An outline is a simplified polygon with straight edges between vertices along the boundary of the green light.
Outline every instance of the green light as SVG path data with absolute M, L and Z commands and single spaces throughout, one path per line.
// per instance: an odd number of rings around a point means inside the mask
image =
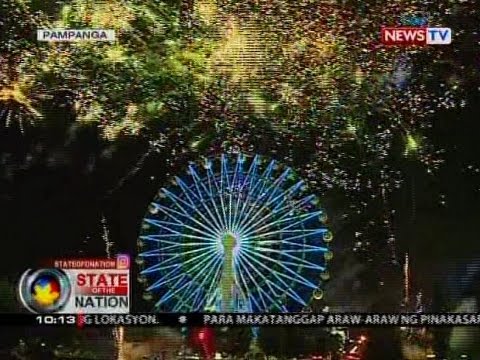
M 351 123 L 350 122 L 347 126 L 347 132 L 351 134 L 356 134 L 358 130 L 357 126 L 355 124 Z
M 407 156 L 415 153 L 419 150 L 420 146 L 420 142 L 418 138 L 410 134 L 407 134 L 406 139 L 405 155 Z
M 233 260 L 233 255 L 234 249 L 237 243 L 237 239 L 236 235 L 230 232 L 226 232 L 222 237 L 222 243 L 224 251 L 224 267 L 222 275 L 220 280 L 220 284 L 222 297 L 222 311 L 232 311 L 232 298 L 233 294 L 232 291 L 235 284 Z
M 223 243 L 227 252 L 230 251 L 232 251 L 235 246 L 236 242 L 236 237 L 234 234 L 230 233 L 226 233 L 223 237 Z

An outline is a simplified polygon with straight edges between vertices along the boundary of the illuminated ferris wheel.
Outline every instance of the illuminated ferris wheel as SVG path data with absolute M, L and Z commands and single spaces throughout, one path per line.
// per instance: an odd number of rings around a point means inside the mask
M 139 239 L 140 252 L 137 260 L 141 267 L 140 280 L 145 283 L 146 291 L 144 297 L 155 301 L 155 310 L 174 312 L 209 311 L 236 312 L 278 311 L 283 312 L 299 310 L 307 306 L 312 296 L 322 297 L 323 279 L 327 279 L 326 264 L 332 255 L 327 246 L 332 239 L 332 233 L 325 227 L 326 216 L 314 195 L 310 195 L 304 182 L 296 176 L 293 170 L 274 161 L 265 162 L 259 155 L 252 158 L 242 154 L 233 156 L 223 155 L 217 160 L 206 159 L 202 166 L 189 165 L 187 178 L 176 177 L 171 189 L 162 188 L 150 205 L 143 222 Z

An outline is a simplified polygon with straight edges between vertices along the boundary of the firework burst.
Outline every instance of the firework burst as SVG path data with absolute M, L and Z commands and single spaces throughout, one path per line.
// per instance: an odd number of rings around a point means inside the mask
M 41 113 L 34 107 L 33 102 L 26 94 L 26 90 L 23 84 L 15 83 L 10 86 L 0 88 L 0 119 L 5 127 L 9 128 L 17 126 L 23 135 L 26 125 L 33 125 L 36 119 L 42 118 Z

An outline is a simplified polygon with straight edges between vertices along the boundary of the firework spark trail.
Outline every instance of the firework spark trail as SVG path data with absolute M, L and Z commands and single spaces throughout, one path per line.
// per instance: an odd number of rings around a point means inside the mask
M 2 2 L 2 13 L 14 14 L 5 21 L 7 41 L 0 44 L 0 52 L 15 55 L 0 59 L 0 78 L 3 89 L 11 89 L 22 73 L 32 79 L 31 91 L 22 92 L 23 97 L 17 96 L 14 109 L 3 101 L 0 115 L 9 127 L 17 123 L 23 132 L 26 120 L 36 118 L 36 93 L 47 94 L 51 89 L 44 89 L 44 79 L 52 79 L 52 89 L 67 87 L 76 95 L 77 122 L 98 124 L 106 141 L 118 141 L 123 135 L 138 137 L 151 130 L 146 124 L 163 122 L 166 117 L 175 118 L 191 108 L 200 108 L 171 132 L 179 137 L 196 132 L 186 141 L 167 146 L 162 151 L 170 165 L 183 161 L 185 153 L 216 154 L 223 152 L 271 153 L 286 163 L 300 165 L 299 171 L 315 192 L 339 188 L 351 201 L 350 214 L 361 214 L 372 200 L 399 187 L 405 178 L 391 161 L 395 140 L 401 138 L 404 143 L 404 155 L 420 161 L 431 175 L 442 166 L 444 150 L 433 147 L 427 139 L 437 110 L 466 106 L 463 92 L 465 65 L 455 67 L 447 50 L 436 47 L 420 49 L 385 49 L 379 43 L 378 34 L 381 26 L 397 24 L 401 16 L 427 10 L 433 24 L 446 26 L 454 13 L 477 14 L 479 10 L 472 1 L 442 1 L 431 4 L 410 0 L 393 0 L 387 4 L 379 2 L 287 1 L 226 1 L 200 0 L 195 2 L 193 21 L 188 33 L 174 31 L 178 13 L 167 6 L 151 4 L 147 8 L 139 1 L 111 1 L 82 6 L 82 1 L 73 1 L 61 9 L 62 18 L 51 21 L 39 14 L 32 15 L 24 1 L 8 0 Z M 55 23 L 66 27 L 78 23 L 88 26 L 112 27 L 120 31 L 129 30 L 116 46 L 93 48 L 86 44 L 41 46 L 23 41 L 23 34 L 42 25 L 51 26 Z M 154 151 L 150 148 L 108 193 L 109 197 L 140 171 Z M 190 88 L 200 103 L 194 106 L 182 96 L 163 91 L 180 84 L 179 93 Z M 132 25 L 139 19 L 145 20 L 146 30 L 140 32 Z M 156 42 L 162 43 L 165 56 L 160 60 L 156 54 Z M 155 126 L 148 137 L 153 142 L 162 135 Z M 470 34 L 463 28 L 455 31 L 458 39 Z M 97 73 L 91 71 L 92 60 L 102 71 Z M 187 86 L 183 86 L 185 77 L 195 79 Z M 151 81 L 152 70 L 158 77 L 163 81 Z M 200 31 L 193 47 L 192 33 Z M 445 65 L 452 71 L 437 71 Z M 432 90 L 431 79 L 439 83 Z
M 114 242 L 110 239 L 110 235 L 108 227 L 107 219 L 106 219 L 105 215 L 102 215 L 101 219 L 102 235 L 102 240 L 104 241 L 105 245 L 105 251 L 108 259 L 112 257 L 112 248 L 115 246 Z
M 256 152 L 260 138 L 270 137 L 274 143 L 269 150 L 275 153 L 282 153 L 286 162 L 295 161 L 295 147 L 310 146 L 310 138 L 315 137 L 315 147 L 304 150 L 322 162 L 312 162 L 304 176 L 320 188 L 340 187 L 351 195 L 367 191 L 379 191 L 379 185 L 367 189 L 365 179 L 380 163 L 387 161 L 396 134 L 403 134 L 408 148 L 411 137 L 424 138 L 423 132 L 429 128 L 431 114 L 436 108 L 456 106 L 460 85 L 454 80 L 433 97 L 427 89 L 409 81 L 413 77 L 409 65 L 419 54 L 418 50 L 383 49 L 378 43 L 378 29 L 385 23 L 397 23 L 401 16 L 422 9 L 412 1 L 395 0 L 386 5 L 366 4 L 362 7 L 337 4 L 330 1 L 309 2 L 301 1 L 292 3 L 280 0 L 256 3 L 202 0 L 195 3 L 196 26 L 208 25 L 215 30 L 207 36 L 214 49 L 203 75 L 204 86 L 194 85 L 201 101 L 197 122 L 203 129 L 215 129 L 213 133 L 199 134 L 197 138 L 217 138 L 206 151 L 231 150 Z M 113 66 L 104 69 L 117 81 L 113 85 L 106 79 L 89 79 L 89 69 L 80 61 L 92 52 L 83 46 L 67 47 L 59 46 L 55 52 L 44 49 L 44 61 L 35 64 L 35 55 L 30 61 L 40 75 L 62 68 L 62 74 L 56 74 L 63 83 L 75 77 L 79 120 L 86 122 L 99 122 L 107 138 L 113 140 L 123 134 L 138 136 L 143 126 L 142 106 L 126 98 L 116 105 L 91 103 L 89 91 L 115 93 L 110 87 L 121 89 L 119 73 L 132 71 L 131 64 L 135 64 L 137 75 L 144 64 L 127 56 L 130 44 L 120 44 L 101 55 L 102 61 Z M 75 20 L 106 26 L 116 17 L 122 18 L 122 25 L 112 24 L 119 28 L 131 28 L 131 21 L 145 13 L 135 0 L 124 7 L 113 1 L 85 8 L 75 3 L 63 11 Z M 441 165 L 440 155 L 425 141 L 415 148 L 414 154 L 432 173 Z M 442 3 L 432 15 L 432 21 L 440 23 L 454 4 L 447 6 Z M 143 166 L 147 153 L 115 187 L 120 187 Z M 386 184 L 390 189 L 400 180 L 396 171 L 387 169 Z M 442 51 L 424 50 L 435 64 L 441 62 Z M 189 150 L 180 145 L 174 150 L 170 150 L 172 157 Z M 355 169 L 349 164 L 354 156 L 360 158 L 361 167 Z M 371 122 L 371 116 L 386 119 L 376 128 Z M 270 128 L 266 134 L 261 131 L 259 118 Z M 160 23 L 153 21 L 151 25 L 157 35 Z M 354 142 L 359 149 L 358 155 L 349 150 Z M 69 21 L 67 16 L 59 20 L 66 26 Z M 220 76 L 217 90 L 213 86 Z M 169 106 L 174 108 L 180 105 L 172 102 Z
M 428 173 L 434 174 L 442 164 L 441 149 L 434 149 L 423 134 L 431 128 L 434 120 L 433 113 L 442 108 L 448 109 L 465 103 L 456 81 L 440 84 L 439 92 L 431 93 L 415 75 L 412 63 L 421 55 L 418 49 L 411 50 L 385 49 L 379 44 L 378 31 L 382 25 L 396 25 L 402 15 L 416 13 L 420 8 L 412 1 L 395 1 L 388 4 L 373 5 L 365 3 L 361 11 L 328 1 L 288 3 L 282 0 L 259 4 L 256 11 L 251 11 L 254 3 L 246 1 L 236 5 L 226 5 L 226 11 L 232 30 L 236 23 L 252 23 L 257 19 L 263 19 L 263 42 L 275 44 L 264 53 L 263 91 L 278 97 L 270 108 L 281 108 L 284 112 L 274 117 L 264 111 L 261 115 L 268 114 L 275 130 L 274 138 L 279 147 L 290 148 L 284 160 L 291 163 L 294 159 L 293 148 L 306 141 L 313 130 L 319 135 L 312 158 L 305 171 L 310 184 L 321 189 L 342 188 L 354 203 L 354 212 L 359 214 L 367 207 L 369 200 L 362 199 L 366 193 L 372 199 L 381 196 L 385 208 L 383 219 L 392 260 L 396 262 L 393 212 L 388 208 L 389 193 L 400 186 L 405 177 L 387 162 L 393 151 L 392 144 L 399 133 L 405 140 L 405 156 L 413 157 L 424 164 Z M 221 87 L 225 90 L 221 97 L 211 96 L 206 102 L 205 121 L 215 117 L 224 123 L 220 127 L 230 140 L 224 144 L 223 149 L 235 148 L 252 151 L 251 140 L 239 126 L 248 106 L 232 112 L 238 102 L 235 92 L 243 89 L 231 85 Z M 448 14 L 452 3 L 447 6 L 442 5 L 432 13 L 430 21 L 440 24 Z M 436 64 L 442 63 L 442 49 L 421 50 Z M 230 54 L 233 63 L 240 61 L 247 48 Z M 360 150 L 356 155 L 349 150 L 354 141 Z M 381 117 L 379 125 L 370 124 L 372 116 Z M 215 111 L 219 105 L 228 111 Z M 256 128 L 249 123 L 252 132 Z
M 16 82 L 8 86 L 0 87 L 0 119 L 4 124 L 5 127 L 9 128 L 17 125 L 23 135 L 24 134 L 26 126 L 34 124 L 35 120 L 40 119 L 43 117 L 41 113 L 35 109 L 33 102 L 25 93 L 23 89 L 27 84 L 19 82 Z
M 281 108 L 286 111 L 280 121 L 276 116 L 270 119 L 276 131 L 275 138 L 280 146 L 294 147 L 306 139 L 299 134 L 316 129 L 320 135 L 316 152 L 322 163 L 311 166 L 312 176 L 318 178 L 316 168 L 332 167 L 319 184 L 326 187 L 340 186 L 350 193 L 365 191 L 365 173 L 388 158 L 395 134 L 402 133 L 408 142 L 414 132 L 420 133 L 428 126 L 434 98 L 439 107 L 447 104 L 436 93 L 434 97 L 424 89 L 408 82 L 411 75 L 410 58 L 418 54 L 417 50 L 406 52 L 378 47 L 378 29 L 386 22 L 397 23 L 401 15 L 417 12 L 414 2 L 398 1 L 388 6 L 366 5 L 362 11 L 369 14 L 361 16 L 348 6 L 322 1 L 314 5 L 304 2 L 287 4 L 280 0 L 259 5 L 260 10 L 252 13 L 249 2 L 234 6 L 225 1 L 208 12 L 210 21 L 216 16 L 220 34 L 226 33 L 218 50 L 225 52 L 225 67 L 231 71 L 236 63 L 242 63 L 247 54 L 258 53 L 261 60 L 258 66 L 263 68 L 262 89 L 246 95 L 261 99 L 266 91 L 282 100 L 269 104 L 268 108 Z M 241 87 L 234 85 L 235 73 L 221 85 L 223 93 L 205 98 L 199 120 L 207 123 L 218 118 L 217 131 L 229 139 L 223 146 L 224 151 L 230 146 L 250 151 L 252 136 L 239 126 L 248 114 L 248 108 L 240 104 L 242 97 L 234 92 L 244 92 Z M 363 149 L 362 173 L 352 174 L 346 166 L 352 139 Z M 425 142 L 415 148 L 415 156 L 427 166 L 430 172 L 438 168 L 441 163 Z M 237 33 L 246 37 L 262 35 L 267 51 L 260 51 L 244 40 L 241 46 L 233 39 Z M 390 189 L 398 186 L 398 173 L 392 169 L 386 172 L 385 185 Z M 368 118 L 374 115 L 391 118 L 376 129 L 368 129 Z M 243 24 L 250 31 L 244 33 L 237 24 Z M 269 40 L 272 44 L 284 43 L 282 46 L 268 47 Z M 452 98 L 449 90 L 445 89 L 445 96 Z M 256 66 L 245 62 L 251 71 Z M 292 153 L 290 149 L 287 161 L 292 160 Z M 262 18 L 255 27 L 249 25 Z M 361 39 L 353 34 L 364 34 Z M 435 15 L 436 22 L 441 15 Z
M 115 344 L 117 353 L 117 360 L 126 360 L 125 353 L 125 347 L 124 349 L 125 341 L 124 335 L 125 329 L 121 326 L 117 326 L 112 329 L 112 335 L 115 340 Z M 111 258 L 113 254 L 112 255 L 112 250 L 114 250 L 115 243 L 110 238 L 110 233 L 108 227 L 108 223 L 106 217 L 102 214 L 101 218 L 102 238 L 105 244 L 105 251 L 107 258 Z

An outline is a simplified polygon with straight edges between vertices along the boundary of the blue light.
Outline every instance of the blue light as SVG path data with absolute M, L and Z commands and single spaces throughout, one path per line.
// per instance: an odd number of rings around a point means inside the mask
M 415 14 L 417 15 L 411 14 L 406 14 L 408 15 L 403 15 L 400 20 L 401 24 L 405 26 L 423 27 L 428 25 L 429 21 L 428 18 L 428 14 Z

